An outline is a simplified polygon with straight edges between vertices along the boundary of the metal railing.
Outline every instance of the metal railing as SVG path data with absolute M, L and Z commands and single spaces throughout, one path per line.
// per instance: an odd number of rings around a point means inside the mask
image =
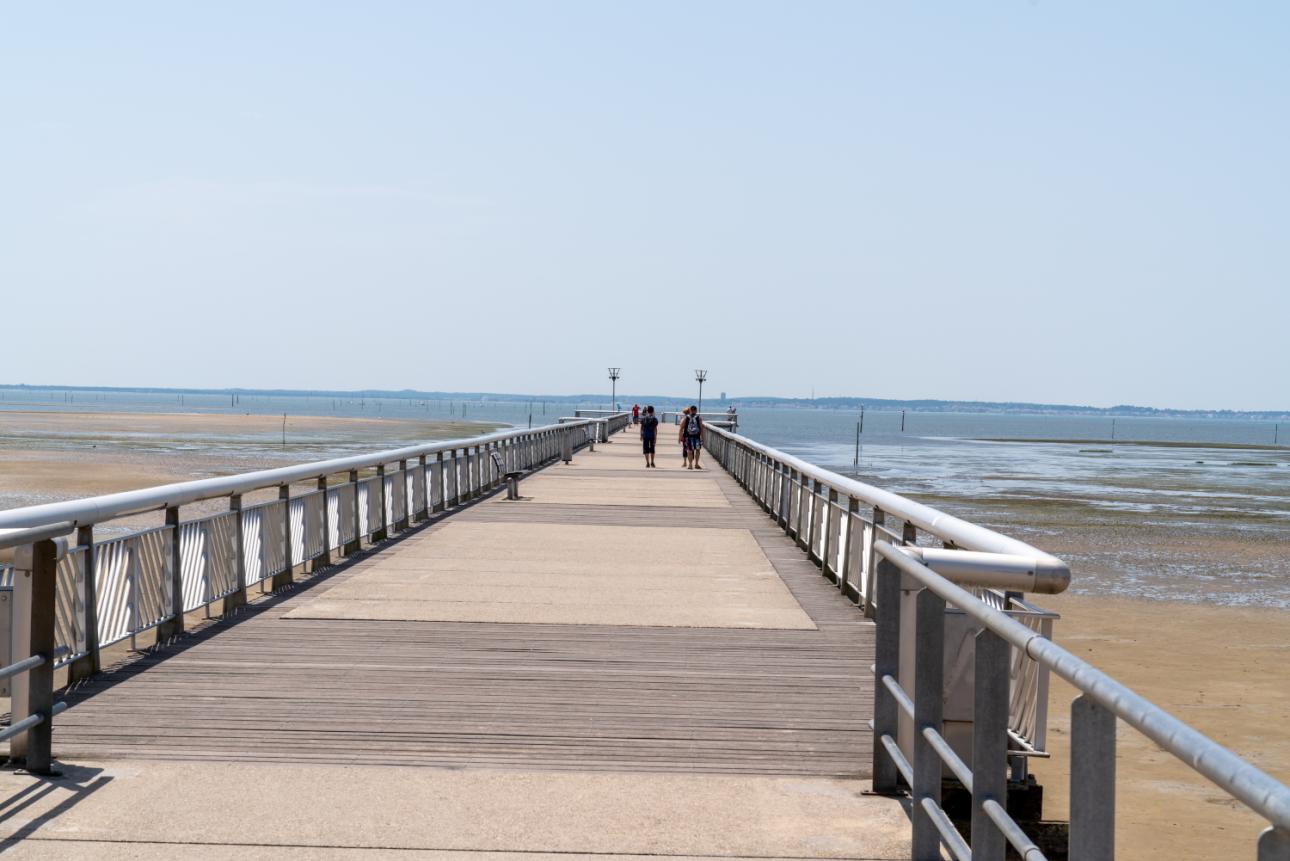
M 594 442 L 608 442 L 611 435 L 618 432 L 628 426 L 631 420 L 630 412 L 620 411 L 616 412 L 596 410 L 580 410 L 575 410 L 575 417 L 560 417 L 557 421 L 562 424 L 580 422 L 592 422 L 595 428 Z
M 719 423 L 723 426 L 728 425 L 737 429 L 738 421 L 737 413 L 719 412 L 700 412 L 699 415 L 705 424 Z M 660 419 L 661 423 L 679 424 L 682 413 L 678 411 L 662 411 Z
M 247 588 L 257 583 L 277 589 L 291 582 L 295 570 L 309 564 L 316 570 L 332 563 L 333 554 L 348 555 L 439 512 L 469 502 L 502 485 L 506 471 L 534 469 L 592 443 L 610 421 L 581 420 L 384 451 L 369 454 L 61 502 L 0 511 L 0 549 L 13 559 L 0 558 L 0 580 L 12 579 L 15 591 L 14 630 L 31 630 L 30 658 L 0 670 L 0 679 L 25 672 L 27 683 L 15 685 L 13 723 L 0 733 L 25 751 L 29 771 L 49 769 L 53 669 L 67 664 L 70 683 L 99 670 L 101 649 L 156 628 L 159 641 L 184 631 L 185 614 L 222 600 L 226 612 L 246 602 Z M 95 540 L 95 525 L 149 511 L 165 511 L 165 524 Z M 229 499 L 229 511 L 184 520 L 181 506 L 224 496 Z M 278 499 L 243 506 L 244 494 L 275 488 Z M 30 591 L 29 610 L 17 599 Z M 15 635 L 16 656 L 27 648 Z M 298 493 L 300 483 L 312 483 L 312 489 Z M 71 547 L 62 536 L 75 532 Z
M 876 617 L 873 789 L 890 794 L 905 788 L 911 797 L 912 857 L 917 861 L 942 858 L 942 845 L 959 861 L 1002 861 L 1009 845 L 1026 861 L 1039 861 L 1046 856 L 1008 812 L 1009 756 L 1027 753 L 1024 724 L 1042 724 L 1046 693 L 1034 681 L 1053 672 L 1080 691 L 1071 708 L 1069 857 L 1081 861 L 1110 861 L 1114 856 L 1116 727 L 1122 720 L 1270 823 L 1257 839 L 1258 861 L 1290 861 L 1290 789 L 1051 641 L 1051 630 L 1015 592 L 1060 593 L 1070 581 L 1070 570 L 1061 560 L 1016 540 L 816 466 L 727 431 L 710 427 L 704 445 L 842 590 Z M 969 621 L 970 660 L 951 665 L 971 682 L 971 734 L 966 745 L 954 745 L 946 734 L 947 678 L 947 626 L 956 615 Z M 947 771 L 971 795 L 970 844 L 941 805 Z M 1039 671 L 1018 683 L 1018 661 Z M 942 547 L 918 546 L 917 540 L 936 538 Z M 1033 690 L 1017 701 L 1018 685 Z M 1008 607 L 1025 610 L 1020 619 Z

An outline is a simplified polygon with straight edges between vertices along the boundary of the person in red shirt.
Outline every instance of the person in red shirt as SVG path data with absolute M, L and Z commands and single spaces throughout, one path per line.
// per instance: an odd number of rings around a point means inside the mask
M 640 408 L 639 404 L 634 404 L 631 411 L 632 415 L 632 424 L 638 424 L 640 420 Z

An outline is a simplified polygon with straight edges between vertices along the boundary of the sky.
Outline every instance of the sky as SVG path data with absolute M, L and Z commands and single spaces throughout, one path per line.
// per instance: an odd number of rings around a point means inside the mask
M 0 383 L 578 393 L 607 390 L 606 367 L 621 366 L 620 393 L 689 393 L 696 368 L 708 369 L 708 391 L 747 395 L 937 398 L 1243 409 L 1290 408 L 1290 4 L 1239 2 L 486 2 L 0 3 Z

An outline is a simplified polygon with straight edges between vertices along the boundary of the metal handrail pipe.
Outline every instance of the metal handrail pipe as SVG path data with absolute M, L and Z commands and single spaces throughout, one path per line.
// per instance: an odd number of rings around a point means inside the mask
M 971 849 L 966 842 L 943 809 L 931 797 L 924 797 L 921 802 L 921 806 L 928 816 L 939 833 L 942 841 L 956 861 L 971 861 L 972 857 Z
M 914 705 L 912 700 L 894 677 L 889 674 L 885 674 L 881 680 L 883 684 L 892 695 L 895 701 L 902 711 L 911 718 L 914 716 Z
M 1025 833 L 1000 803 L 992 799 L 987 799 L 982 804 L 982 809 L 1024 861 L 1047 861 L 1046 857 L 1035 843 Z
M 376 452 L 285 467 L 261 470 L 229 476 L 169 484 L 131 491 L 0 511 L 0 528 L 28 528 L 66 522 L 72 526 L 97 523 L 128 515 L 188 504 L 205 499 L 247 493 L 255 490 L 321 478 L 330 475 L 452 450 L 510 440 L 550 430 L 566 429 L 570 426 L 556 424 L 530 429 L 518 429 Z
M 44 721 L 44 716 L 40 714 L 32 714 L 0 731 L 0 741 L 5 741 L 19 734 L 40 724 Z M 61 714 L 67 707 L 66 702 L 61 701 L 54 704 L 51 710 L 51 717 Z
M 890 734 L 882 734 L 880 741 L 908 786 L 913 784 L 913 776 L 912 767 L 897 743 Z
M 4 667 L 0 669 L 0 679 L 6 679 L 23 672 L 41 666 L 46 662 L 46 658 L 42 655 L 33 655 Z
M 9 561 L 3 551 L 10 551 L 18 547 L 33 544 L 39 541 L 61 537 L 69 533 L 76 527 L 72 521 L 62 521 L 40 526 L 16 528 L 0 528 L 0 561 Z
M 11 725 L 0 732 L 0 741 L 6 741 L 21 733 L 38 725 L 44 721 L 44 716 L 40 714 L 32 714 Z
M 1061 560 L 1035 547 L 898 495 L 830 471 L 735 433 L 710 426 L 711 432 L 737 444 L 761 453 L 789 467 L 801 475 L 824 483 L 842 495 L 853 497 L 967 550 L 1031 557 L 1051 570 L 1064 569 L 1069 573 L 1069 566 Z
M 945 738 L 931 726 L 922 729 L 922 735 L 929 745 L 956 776 L 968 793 L 972 793 L 974 784 L 972 771 L 953 749 Z
M 954 582 L 978 587 L 991 587 L 1032 593 L 1053 594 L 1064 592 L 1070 583 L 1071 574 L 1068 566 L 1025 555 L 1021 555 L 922 547 L 903 545 L 902 550 L 939 574 Z
M 888 542 L 878 542 L 874 547 L 881 556 L 945 600 L 1065 680 L 1223 790 L 1278 827 L 1290 830 L 1290 788 L 1099 670 L 1029 628 L 988 605 Z
M 32 655 L 0 669 L 0 679 L 5 679 L 42 665 L 48 660 L 44 655 Z M 70 649 L 66 646 L 59 646 L 54 651 L 51 657 L 55 660 L 69 653 Z

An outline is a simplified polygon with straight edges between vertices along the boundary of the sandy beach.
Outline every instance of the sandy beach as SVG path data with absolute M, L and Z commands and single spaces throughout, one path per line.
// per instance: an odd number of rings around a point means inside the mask
M 1286 611 L 1063 595 L 1035 597 L 1036 603 L 1063 614 L 1053 634 L 1058 643 L 1283 782 L 1290 781 L 1290 620 Z M 1121 724 L 1117 741 L 1117 847 L 1123 857 L 1135 859 L 1192 859 L 1252 856 L 1253 841 L 1266 824 L 1133 729 Z M 1068 684 L 1054 678 L 1050 695 L 1049 747 L 1054 759 L 1035 762 L 1034 770 L 1045 787 L 1047 816 L 1065 818 L 1068 798 L 1069 706 L 1076 693 Z

